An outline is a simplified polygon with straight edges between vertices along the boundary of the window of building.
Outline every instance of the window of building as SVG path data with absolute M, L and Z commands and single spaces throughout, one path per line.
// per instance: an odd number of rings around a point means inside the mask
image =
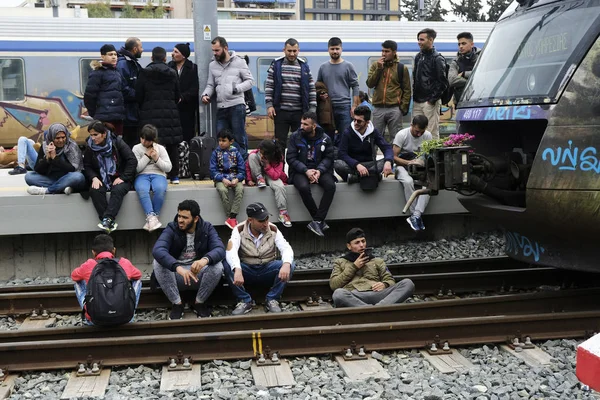
M 24 60 L 17 58 L 0 58 L 0 101 L 19 101 L 24 100 L 26 90 L 25 87 L 25 81 Z
M 315 0 L 315 9 L 340 9 L 340 0 Z M 340 14 L 330 13 L 318 13 L 314 15 L 314 20 L 340 20 Z
M 372 10 L 389 11 L 389 0 L 364 0 L 364 10 Z M 374 21 L 380 21 L 389 20 L 389 15 L 375 15 L 367 14 L 365 16 L 365 20 Z
M 98 58 L 81 58 L 79 62 L 80 66 L 80 77 L 81 87 L 80 89 L 82 94 L 85 93 L 85 89 L 88 81 L 89 75 L 93 69 L 90 64 L 93 60 L 99 61 Z

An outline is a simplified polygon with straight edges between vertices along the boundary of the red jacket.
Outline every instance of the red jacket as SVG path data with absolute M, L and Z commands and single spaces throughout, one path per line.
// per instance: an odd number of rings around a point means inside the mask
M 85 262 L 79 267 L 72 272 L 71 277 L 74 281 L 78 281 L 85 280 L 87 285 L 93 269 L 96 265 L 98 260 L 104 258 L 113 258 L 113 254 L 109 252 L 102 252 L 95 257 L 95 259 L 89 259 Z M 136 280 L 141 279 L 142 275 L 141 271 L 134 266 L 128 259 L 124 258 L 119 258 L 119 264 L 124 270 L 127 276 L 131 280 Z
M 284 184 L 287 184 L 287 180 L 288 178 L 284 171 L 284 165 L 283 160 L 277 164 L 269 164 L 268 168 L 263 167 L 264 171 L 270 178 L 274 180 L 281 179 Z M 250 167 L 248 161 L 246 161 L 246 182 L 253 181 Z M 248 154 L 253 154 L 258 152 L 260 150 L 255 149 Z

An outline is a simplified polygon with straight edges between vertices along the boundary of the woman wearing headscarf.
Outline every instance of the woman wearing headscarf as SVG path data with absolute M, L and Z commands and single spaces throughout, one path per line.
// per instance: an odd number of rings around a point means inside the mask
M 197 65 L 188 59 L 190 55 L 190 43 L 182 43 L 175 45 L 172 54 L 172 60 L 167 64 L 176 71 L 179 78 L 179 85 L 181 93 L 181 100 L 178 104 L 179 113 L 183 134 L 184 140 L 188 142 L 195 136 L 198 117 L 199 99 L 199 86 Z
M 94 121 L 88 125 L 88 131 L 90 135 L 86 141 L 87 145 L 84 155 L 84 168 L 83 172 L 90 186 L 89 193 L 100 220 L 98 227 L 108 233 L 117 229 L 118 225 L 115 220 L 121 206 L 124 197 L 132 186 L 135 176 L 137 164 L 137 160 L 131 149 L 121 138 L 116 136 L 101 121 Z M 109 202 L 106 197 L 106 192 L 111 192 Z
M 75 141 L 71 139 L 71 134 L 67 128 L 62 124 L 58 123 L 53 123 L 49 128 L 45 135 L 43 143 L 38 152 L 37 160 L 34 166 L 34 172 L 28 172 L 25 176 L 25 181 L 29 186 L 27 190 L 29 194 L 36 195 L 54 194 L 63 193 L 68 195 L 75 191 L 79 191 L 85 189 L 85 178 L 81 172 L 82 168 L 82 155 L 78 146 Z

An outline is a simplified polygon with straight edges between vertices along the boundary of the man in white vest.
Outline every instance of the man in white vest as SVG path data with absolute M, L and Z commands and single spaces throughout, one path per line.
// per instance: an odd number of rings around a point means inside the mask
M 295 266 L 293 262 L 293 250 L 276 226 L 269 222 L 269 213 L 263 204 L 258 202 L 249 205 L 246 209 L 247 220 L 236 226 L 227 245 L 226 258 L 224 268 L 226 278 L 233 293 L 239 302 L 231 315 L 241 315 L 252 311 L 253 301 L 244 284 L 271 286 L 266 296 L 265 308 L 267 312 L 281 312 L 279 300 L 287 283 L 291 278 Z

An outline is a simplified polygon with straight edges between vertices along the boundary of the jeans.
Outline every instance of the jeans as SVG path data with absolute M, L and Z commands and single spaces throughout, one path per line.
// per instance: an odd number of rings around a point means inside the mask
M 85 298 L 87 291 L 87 286 L 85 280 L 76 282 L 74 284 L 76 296 L 81 308 L 83 309 Z M 139 301 L 141 290 L 142 284 L 142 280 L 137 280 L 131 281 L 132 286 L 135 293 L 136 298 L 135 303 L 135 307 L 137 308 Z M 93 325 L 93 323 L 87 319 L 84 321 L 82 321 L 84 325 Z M 133 319 L 128 322 L 132 322 L 134 318 Z
M 336 105 L 332 104 L 334 118 L 336 129 L 339 134 L 343 133 L 351 124 L 351 105 Z
M 245 104 L 240 104 L 226 108 L 219 108 L 217 111 L 217 133 L 227 128 L 231 129 L 235 140 L 234 144 L 242 155 L 245 161 L 247 159 L 248 153 L 248 141 L 245 129 L 246 117 L 246 113 Z
M 115 219 L 121 207 L 123 199 L 130 189 L 132 185 L 126 181 L 117 185 L 113 185 L 110 191 L 110 199 L 108 202 L 106 197 L 107 191 L 106 187 L 104 184 L 98 189 L 94 189 L 90 187 L 89 193 L 100 220 L 107 218 Z
M 17 163 L 24 166 L 26 161 L 29 168 L 33 169 L 37 160 L 38 152 L 34 148 L 34 141 L 24 136 L 20 136 L 18 140 L 17 147 Z
M 30 186 L 38 186 L 47 188 L 48 194 L 55 194 L 62 193 L 66 187 L 71 187 L 75 191 L 80 191 L 84 189 L 86 185 L 86 180 L 84 176 L 81 172 L 70 172 L 66 174 L 58 179 L 54 179 L 50 177 L 34 172 L 29 171 L 25 176 L 26 183 Z
M 293 177 L 293 184 L 299 192 L 302 200 L 313 220 L 320 222 L 324 221 L 333 200 L 336 189 L 335 180 L 332 173 L 325 173 L 320 176 L 317 184 L 322 187 L 324 192 L 318 207 L 313 197 L 312 196 L 309 179 L 305 174 L 298 174 Z
M 287 149 L 288 141 L 289 131 L 295 132 L 300 126 L 301 121 L 301 117 L 304 113 L 300 110 L 296 111 L 278 110 L 274 119 L 274 123 L 275 137 L 279 142 L 283 146 L 284 150 Z
M 334 160 L 334 168 L 336 173 L 341 177 L 343 181 L 348 181 L 348 174 L 356 174 L 360 181 L 360 177 L 356 169 L 357 168 L 352 168 L 344 161 L 340 159 Z M 385 162 L 384 158 L 377 161 L 377 170 L 379 174 L 382 173 Z M 371 160 L 367 162 L 360 162 L 360 164 L 369 169 L 373 162 Z
M 244 278 L 244 285 L 253 285 L 272 286 L 266 296 L 266 301 L 275 300 L 279 300 L 287 284 L 279 279 L 279 272 L 283 264 L 282 260 L 275 260 L 268 263 L 260 265 L 249 265 L 241 262 L 242 273 Z M 239 287 L 233 284 L 234 278 L 234 272 L 226 261 L 223 261 L 224 266 L 225 276 L 234 296 L 241 302 L 248 303 L 252 301 L 252 299 L 243 286 Z M 290 280 L 296 264 L 292 263 L 290 270 Z
M 159 214 L 163 205 L 168 184 L 166 177 L 158 174 L 141 174 L 136 177 L 134 184 L 135 189 L 137 193 L 145 215 L 152 213 Z M 150 189 L 153 193 L 152 199 L 150 195 Z
M 413 282 L 409 279 L 404 279 L 394 285 L 379 291 L 362 291 L 354 290 L 350 291 L 346 289 L 340 288 L 335 290 L 332 297 L 336 308 L 345 307 L 351 307 L 373 305 L 389 305 L 402 303 L 412 295 L 415 287 Z

